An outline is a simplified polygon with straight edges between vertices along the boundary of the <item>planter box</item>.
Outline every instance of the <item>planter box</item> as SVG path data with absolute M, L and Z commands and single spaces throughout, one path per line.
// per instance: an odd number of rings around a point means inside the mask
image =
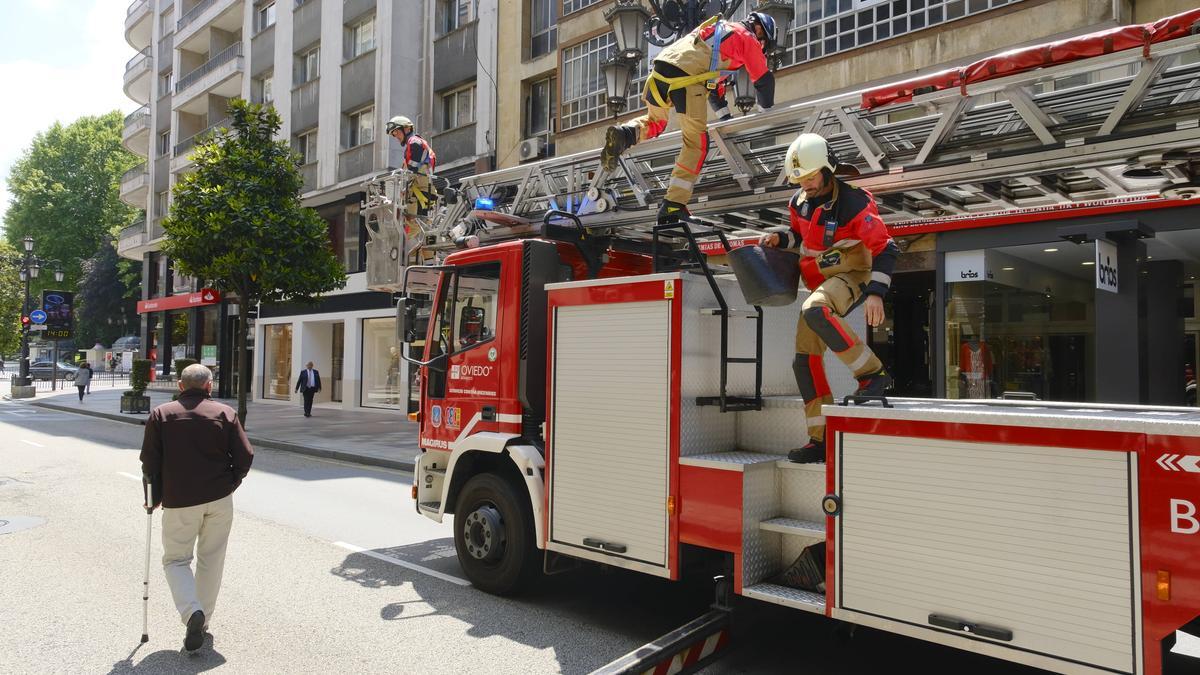
M 137 395 L 126 393 L 121 395 L 120 404 L 120 413 L 150 413 L 150 397 L 143 395 Z

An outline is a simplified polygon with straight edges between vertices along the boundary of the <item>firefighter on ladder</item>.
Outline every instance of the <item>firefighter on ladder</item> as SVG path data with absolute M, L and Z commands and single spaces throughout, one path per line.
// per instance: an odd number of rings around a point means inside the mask
M 601 157 L 602 167 L 610 172 L 615 169 L 618 157 L 629 147 L 641 141 L 657 137 L 666 127 L 672 106 L 678 115 L 682 138 L 682 146 L 677 157 L 669 186 L 658 213 L 659 222 L 671 222 L 688 213 L 686 207 L 706 157 L 708 144 L 706 99 L 719 80 L 744 66 L 754 83 L 758 104 L 765 109 L 774 105 L 775 80 L 767 65 L 766 55 L 773 47 L 777 38 L 774 19 L 762 12 L 752 12 L 744 21 L 734 22 L 714 17 L 706 21 L 690 33 L 663 49 L 654 61 L 642 95 L 648 108 L 646 114 L 622 124 L 608 127 Z
M 395 116 L 386 124 L 386 133 L 402 144 L 404 151 L 403 155 L 404 167 L 413 174 L 406 189 L 404 226 L 406 234 L 412 238 L 416 233 L 416 215 L 424 216 L 428 214 L 437 195 L 432 185 L 431 179 L 436 163 L 436 154 L 426 140 L 415 133 L 413 122 L 405 116 Z
M 797 323 L 793 369 L 805 406 L 810 443 L 789 453 L 791 462 L 812 463 L 825 461 L 825 423 L 820 406 L 834 401 L 824 372 L 823 353 L 828 346 L 859 381 L 855 396 L 882 396 L 892 381 L 880 360 L 843 319 L 853 309 L 863 302 L 866 322 L 872 328 L 884 322 L 884 301 L 899 250 L 880 218 L 872 195 L 835 177 L 837 159 L 824 138 L 816 134 L 801 133 L 789 147 L 784 161 L 789 183 L 801 187 L 789 201 L 790 230 L 764 235 L 759 242 L 762 246 L 800 249 L 801 278 L 811 293 L 804 302 Z

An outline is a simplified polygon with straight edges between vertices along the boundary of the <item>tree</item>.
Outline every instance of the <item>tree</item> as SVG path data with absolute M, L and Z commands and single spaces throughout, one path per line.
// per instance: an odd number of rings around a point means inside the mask
M 99 251 L 82 263 L 82 274 L 76 295 L 77 310 L 75 343 L 82 348 L 90 348 L 96 341 L 111 345 L 113 341 L 128 333 L 129 327 L 137 324 L 136 303 L 140 294 L 141 266 L 139 262 L 120 258 L 111 242 L 106 240 L 101 243 Z
M 23 285 L 19 279 L 19 267 L 22 256 L 10 245 L 4 241 L 0 241 L 0 355 L 10 355 L 16 353 L 20 344 L 20 327 L 19 320 L 21 315 L 23 296 Z
M 235 295 L 242 310 L 236 337 L 240 368 L 238 383 L 238 414 L 245 423 L 249 373 L 246 314 L 260 304 L 284 301 L 314 302 L 320 294 L 345 286 L 345 274 L 331 247 L 326 224 L 313 209 L 302 207 L 299 197 L 303 182 L 298 167 L 299 158 L 283 140 L 274 140 L 281 123 L 275 109 L 236 99 L 228 106 L 233 126 L 196 145 L 193 156 L 196 171 L 182 176 L 175 186 L 171 211 L 162 223 L 167 236 L 163 249 L 182 273 L 210 281 L 215 288 Z
M 12 200 L 4 217 L 5 237 L 9 243 L 21 250 L 20 242 L 26 235 L 34 237 L 38 256 L 60 261 L 65 277 L 62 288 L 74 287 L 82 275 L 79 263 L 91 257 L 123 227 L 133 222 L 138 211 L 119 201 L 119 185 L 123 173 L 137 164 L 140 158 L 121 147 L 123 116 L 115 111 L 101 116 L 82 117 L 66 126 L 57 123 L 35 137 L 31 145 L 12 167 L 8 180 Z M 53 274 L 35 281 L 36 291 L 53 284 Z

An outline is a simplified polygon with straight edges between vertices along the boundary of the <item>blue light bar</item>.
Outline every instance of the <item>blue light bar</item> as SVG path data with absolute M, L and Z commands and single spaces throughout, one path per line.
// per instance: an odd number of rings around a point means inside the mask
M 494 210 L 494 200 L 489 197 L 477 197 L 474 203 L 474 208 L 477 210 Z

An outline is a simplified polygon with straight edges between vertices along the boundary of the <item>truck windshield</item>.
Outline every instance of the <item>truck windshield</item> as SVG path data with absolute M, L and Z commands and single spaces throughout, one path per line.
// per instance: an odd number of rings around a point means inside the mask
M 443 354 L 453 354 L 467 350 L 493 339 L 495 335 L 498 290 L 501 267 L 500 263 L 493 262 L 465 267 L 443 274 L 441 290 L 434 320 L 438 330 L 427 346 L 425 359 L 429 360 Z M 429 374 L 430 389 L 429 394 L 434 397 L 444 397 L 444 374 L 431 370 Z

